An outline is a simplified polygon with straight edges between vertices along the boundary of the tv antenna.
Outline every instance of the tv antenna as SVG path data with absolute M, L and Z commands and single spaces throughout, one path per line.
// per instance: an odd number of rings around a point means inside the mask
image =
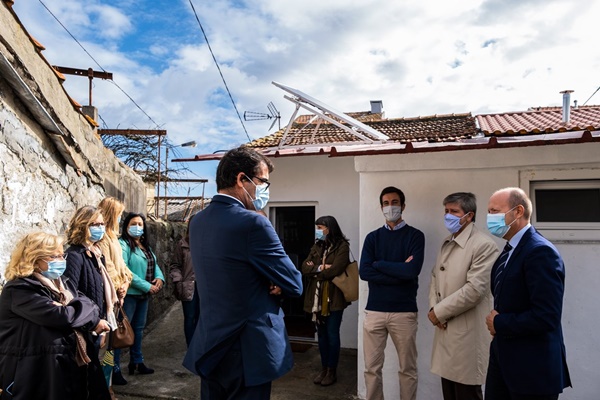
M 265 113 L 249 111 L 244 111 L 244 120 L 247 121 L 266 120 L 273 119 L 272 123 L 268 130 L 269 131 L 272 129 L 276 122 L 279 122 L 278 126 L 278 130 L 281 130 L 281 126 L 280 121 L 281 118 L 280 113 L 271 101 L 267 106 L 269 113 Z

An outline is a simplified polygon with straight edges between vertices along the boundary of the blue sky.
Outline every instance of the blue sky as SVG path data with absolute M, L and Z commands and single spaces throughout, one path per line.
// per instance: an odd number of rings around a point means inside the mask
M 303 0 L 208 1 L 192 0 L 241 115 L 245 111 L 267 112 L 267 104 L 272 101 L 281 113 L 284 126 L 295 108 L 271 82 L 276 81 L 298 89 L 336 109 L 346 111 L 369 110 L 369 100 L 382 100 L 387 118 L 470 112 L 475 114 L 524 110 L 533 106 L 559 106 L 563 100 L 559 92 L 569 88 L 581 106 L 600 85 L 600 58 L 596 49 L 600 26 L 595 19 L 600 13 L 600 2 L 579 0 L 465 0 L 458 2 L 431 0 L 427 2 L 370 0 Z M 101 67 L 114 74 L 114 79 L 168 135 L 173 145 L 195 140 L 199 147 L 178 149 L 182 158 L 229 148 L 247 142 L 246 134 L 231 104 L 192 11 L 189 0 L 126 0 L 115 2 L 96 0 L 42 0 L 94 58 L 89 57 L 56 21 L 39 0 L 17 0 L 13 7 L 28 31 L 46 47 L 44 54 L 51 64 L 85 69 Z M 93 90 L 94 102 L 107 128 L 153 129 L 157 127 L 112 83 L 96 79 Z M 87 104 L 88 79 L 68 75 L 65 87 L 79 103 Z M 187 163 L 196 175 L 210 179 L 207 194 L 213 194 L 216 163 Z M 267 135 L 271 121 L 244 121 L 251 140 Z M 600 104 L 599 93 L 587 104 Z M 193 194 L 199 194 L 200 188 L 195 186 Z

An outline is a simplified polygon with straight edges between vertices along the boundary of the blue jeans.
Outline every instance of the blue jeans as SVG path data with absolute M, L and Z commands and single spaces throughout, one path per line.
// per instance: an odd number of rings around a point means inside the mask
M 187 346 L 189 347 L 192 338 L 199 318 L 199 298 L 198 294 L 196 290 L 194 290 L 194 295 L 191 301 L 182 301 L 182 307 L 184 318 L 184 332 Z
M 149 300 L 148 297 L 142 298 L 126 295 L 124 301 L 123 308 L 129 320 L 135 335 L 134 344 L 130 348 L 130 363 L 136 364 L 144 362 L 141 347 L 143 336 L 143 331 L 145 327 L 147 318 Z M 120 361 L 121 349 L 115 349 L 114 353 L 115 371 L 120 371 Z
M 342 320 L 343 310 L 332 311 L 328 317 L 320 317 L 318 321 L 317 328 L 318 342 L 322 366 L 324 368 L 337 368 L 340 352 L 341 343 L 340 340 L 340 328 Z

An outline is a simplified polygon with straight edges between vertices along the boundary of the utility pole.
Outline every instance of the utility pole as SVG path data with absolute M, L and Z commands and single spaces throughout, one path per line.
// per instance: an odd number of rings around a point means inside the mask
M 53 66 L 53 68 L 60 72 L 60 73 L 79 76 L 87 76 L 89 79 L 89 106 L 92 106 L 92 82 L 93 78 L 97 78 L 111 80 L 113 79 L 113 74 L 109 72 L 103 71 L 94 71 L 91 67 L 86 70 L 67 67 Z

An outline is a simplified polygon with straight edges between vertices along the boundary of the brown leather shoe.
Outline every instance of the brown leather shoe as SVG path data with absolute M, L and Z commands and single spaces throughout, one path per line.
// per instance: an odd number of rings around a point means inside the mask
M 325 377 L 323 378 L 321 382 L 321 386 L 328 386 L 334 384 L 337 380 L 336 372 L 336 368 L 327 368 Z
M 326 367 L 325 369 L 324 367 L 321 372 L 314 378 L 313 383 L 316 384 L 321 384 L 323 379 L 325 378 L 327 371 Z

